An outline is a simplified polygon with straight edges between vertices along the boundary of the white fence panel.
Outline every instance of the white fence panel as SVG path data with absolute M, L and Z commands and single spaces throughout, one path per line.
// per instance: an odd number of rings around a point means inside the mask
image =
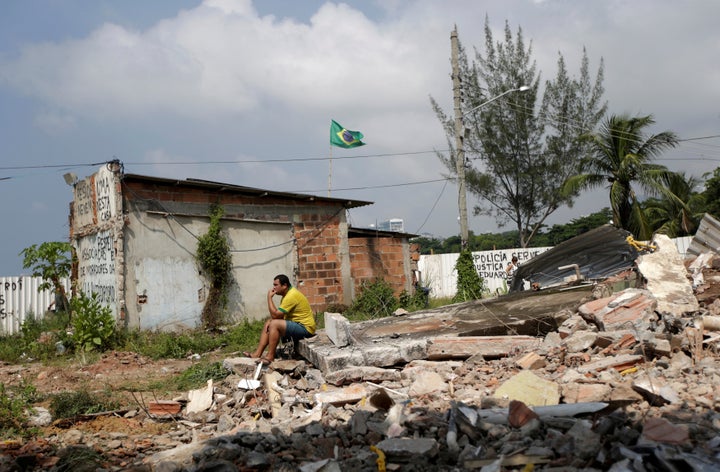
M 43 316 L 55 301 L 55 296 L 53 290 L 38 291 L 38 287 L 42 282 L 42 277 L 18 276 L 16 277 L 0 277 L 0 335 L 10 335 L 18 333 L 22 325 L 29 316 Z M 65 288 L 69 294 L 70 286 L 70 279 L 68 278 L 62 281 Z

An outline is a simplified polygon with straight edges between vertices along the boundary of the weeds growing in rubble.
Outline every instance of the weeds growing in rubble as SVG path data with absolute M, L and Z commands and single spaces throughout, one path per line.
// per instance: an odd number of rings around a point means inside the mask
M 226 378 L 231 373 L 223 367 L 221 362 L 203 362 L 193 365 L 187 369 L 179 376 L 174 378 L 173 382 L 177 390 L 181 391 L 195 389 L 204 386 L 208 380 L 218 381 Z
M 23 381 L 18 387 L 11 388 L 0 382 L 0 439 L 7 439 L 19 436 L 26 437 L 31 437 L 37 434 L 36 428 L 27 428 L 28 417 L 32 410 L 31 404 L 40 400 L 36 389 L 31 383 Z

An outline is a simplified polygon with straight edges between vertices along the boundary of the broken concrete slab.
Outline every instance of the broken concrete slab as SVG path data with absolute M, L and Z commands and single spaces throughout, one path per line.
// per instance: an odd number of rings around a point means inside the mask
M 325 404 L 330 404 L 334 406 L 342 405 L 348 403 L 356 403 L 368 395 L 367 389 L 361 384 L 354 384 L 345 388 L 333 390 L 322 391 L 315 394 L 315 399 L 316 403 Z
M 437 441 L 431 438 L 390 438 L 379 442 L 376 447 L 382 451 L 388 460 L 404 462 L 409 461 L 413 459 L 417 460 L 424 457 L 429 459 L 437 455 L 439 448 Z
M 435 372 L 428 371 L 419 374 L 409 388 L 408 393 L 411 397 L 438 391 L 448 391 L 448 385 L 445 381 L 442 376 Z
M 248 357 L 235 357 L 233 358 L 225 358 L 222 364 L 225 369 L 242 377 L 254 378 L 254 374 L 257 367 L 257 359 L 253 359 Z
M 186 409 L 186 414 L 196 413 L 208 410 L 212 406 L 213 400 L 213 383 L 212 379 L 209 379 L 205 388 L 188 391 L 188 403 Z
M 554 290 L 510 295 L 494 299 L 472 301 L 414 313 L 400 317 L 391 317 L 349 324 L 349 345 L 339 348 L 332 342 L 324 330 L 319 330 L 316 336 L 302 340 L 298 347 L 299 353 L 326 374 L 354 366 L 389 367 L 408 363 L 414 360 L 428 359 L 429 339 L 477 336 L 537 336 L 556 330 L 559 325 L 573 313 L 580 302 L 590 295 L 592 287 L 582 287 L 569 291 Z
M 607 357 L 598 359 L 578 367 L 577 370 L 582 373 L 588 373 L 599 372 L 603 370 L 611 368 L 620 371 L 630 368 L 640 363 L 644 362 L 644 356 L 641 355 L 625 354 Z
M 611 296 L 587 302 L 579 307 L 578 311 L 584 319 L 594 324 L 602 331 L 609 331 L 627 329 L 645 329 L 654 317 L 654 313 L 657 306 L 657 301 L 650 291 L 630 288 Z
M 647 281 L 647 288 L 658 301 L 657 310 L 661 313 L 678 317 L 682 317 L 685 313 L 694 312 L 700 308 L 692 288 L 686 268 L 674 242 L 667 235 L 657 234 L 653 240 L 656 250 L 652 253 L 640 255 L 637 261 L 638 269 Z
M 573 384 L 562 385 L 562 391 L 563 401 L 566 403 L 600 402 L 608 399 L 612 391 L 612 387 L 605 383 L 571 383 Z
M 559 387 L 555 382 L 549 381 L 537 376 L 529 371 L 522 371 L 500 386 L 495 392 L 493 396 L 496 398 L 506 398 L 510 400 L 517 400 L 522 402 L 529 406 L 552 405 L 558 404 L 560 400 Z
M 337 386 L 345 385 L 360 382 L 375 382 L 396 381 L 401 378 L 401 372 L 396 370 L 367 366 L 359 366 L 331 372 L 325 375 L 325 381 L 330 384 Z
M 350 342 L 349 331 L 350 333 L 350 322 L 343 316 L 339 313 L 330 313 L 326 312 L 324 315 L 324 320 L 325 332 L 334 345 L 341 347 L 348 345 Z
M 465 336 L 461 337 L 451 337 L 433 338 L 428 340 L 427 359 L 431 360 L 450 359 L 465 359 L 479 354 L 485 358 L 508 357 L 511 353 L 519 351 L 523 352 L 528 350 L 537 348 L 543 341 L 539 338 L 528 336 Z

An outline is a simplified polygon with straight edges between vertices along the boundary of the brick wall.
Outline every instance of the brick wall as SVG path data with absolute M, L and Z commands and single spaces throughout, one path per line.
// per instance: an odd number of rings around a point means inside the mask
M 354 237 L 349 240 L 350 250 L 351 274 L 353 281 L 355 294 L 359 293 L 360 286 L 365 281 L 371 282 L 378 278 L 382 278 L 390 284 L 396 296 L 408 288 L 409 282 L 406 269 L 411 262 L 407 256 L 407 241 L 403 238 L 379 237 Z
M 341 303 L 343 299 L 341 262 L 339 253 L 340 247 L 340 217 L 336 216 L 328 220 L 327 215 L 322 220 L 321 215 L 313 214 L 300 215 L 301 222 L 294 225 L 294 235 L 297 241 L 298 269 L 297 279 L 301 286 L 301 290 L 306 296 L 314 311 L 323 311 L 328 305 Z

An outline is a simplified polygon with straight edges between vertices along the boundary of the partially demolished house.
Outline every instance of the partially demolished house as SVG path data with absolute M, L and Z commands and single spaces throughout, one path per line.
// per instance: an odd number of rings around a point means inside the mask
M 231 321 L 266 318 L 266 294 L 275 275 L 285 273 L 305 294 L 316 312 L 330 305 L 349 304 L 362 283 L 379 277 L 385 279 L 397 293 L 412 289 L 412 277 L 417 258 L 411 253 L 410 234 L 352 228 L 346 221 L 347 209 L 372 204 L 370 202 L 273 191 L 194 179 L 180 180 L 123 173 L 122 164 L 116 161 L 103 166 L 94 174 L 73 184 L 74 194 L 70 215 L 70 240 L 78 258 L 73 275 L 78 288 L 89 294 L 94 293 L 113 311 L 121 323 L 131 328 L 173 330 L 199 326 L 201 313 L 208 294 L 210 281 L 202 271 L 195 256 L 199 237 L 208 232 L 210 207 L 217 204 L 223 208 L 221 227 L 229 242 L 232 258 L 232 285 L 228 295 L 227 311 Z

